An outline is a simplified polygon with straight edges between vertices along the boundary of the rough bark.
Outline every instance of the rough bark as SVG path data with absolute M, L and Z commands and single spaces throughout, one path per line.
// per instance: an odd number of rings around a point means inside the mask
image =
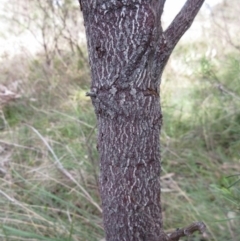
M 170 236 L 165 235 L 163 231 L 163 223 L 161 213 L 160 188 L 159 178 L 161 169 L 160 160 L 160 147 L 159 138 L 162 119 L 159 90 L 161 75 L 171 53 L 176 44 L 185 31 L 189 28 L 204 0 L 188 0 L 167 30 L 163 31 L 161 25 L 161 16 L 163 11 L 165 0 L 79 0 L 85 23 L 92 80 L 91 90 L 88 94 L 92 99 L 98 123 L 98 148 L 100 156 L 100 192 L 102 201 L 104 225 L 107 241 L 161 241 L 168 240 Z

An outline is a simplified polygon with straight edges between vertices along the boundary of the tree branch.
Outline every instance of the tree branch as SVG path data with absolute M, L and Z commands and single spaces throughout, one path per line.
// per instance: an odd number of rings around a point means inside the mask
M 172 51 L 184 33 L 188 30 L 201 7 L 204 2 L 204 0 L 187 0 L 187 1 L 183 7 L 177 15 L 169 26 L 164 33 L 168 48 Z
M 82 11 L 82 2 L 81 1 L 83 0 L 79 0 L 80 7 L 80 11 Z
M 161 17 L 162 15 L 163 11 L 166 0 L 160 0 L 159 5 L 160 5 L 159 14 Z
M 206 227 L 204 223 L 202 222 L 195 222 L 185 228 L 179 229 L 169 234 L 168 233 L 169 241 L 179 241 L 180 238 L 185 236 L 189 236 L 193 234 L 196 231 L 200 231 L 198 232 L 203 233 L 205 231 Z

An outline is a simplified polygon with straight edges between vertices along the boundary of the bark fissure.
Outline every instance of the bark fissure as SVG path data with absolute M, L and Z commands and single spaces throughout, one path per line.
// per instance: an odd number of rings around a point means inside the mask
M 159 90 L 162 72 L 173 49 L 182 34 L 190 25 L 200 7 L 203 0 L 188 0 L 190 7 L 186 5 L 175 19 L 180 21 L 181 25 L 177 31 L 177 22 L 170 25 L 164 33 L 160 22 L 165 0 L 81 0 L 80 3 L 83 13 L 86 30 L 92 80 L 91 91 L 86 94 L 92 98 L 98 123 L 98 148 L 100 156 L 100 175 L 99 179 L 103 210 L 104 226 L 107 241 L 123 241 L 159 241 L 170 240 L 163 230 L 160 196 L 160 142 L 159 138 L 162 119 Z M 184 16 L 191 13 L 193 16 Z M 198 3 L 195 8 L 193 3 Z

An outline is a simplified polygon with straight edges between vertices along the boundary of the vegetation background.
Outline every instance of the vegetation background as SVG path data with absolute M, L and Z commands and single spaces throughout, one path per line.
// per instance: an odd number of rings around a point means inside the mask
M 98 155 L 96 149 L 96 122 L 90 99 L 84 95 L 89 90 L 90 80 L 83 24 L 77 1 L 65 0 L 60 1 L 34 0 L 8 0 L 3 6 L 0 15 L 0 46 L 6 46 L 0 49 L 0 208 L 0 240 L 92 241 L 101 240 L 104 236 L 101 217 L 101 208 L 98 190 Z M 240 49 L 239 40 L 240 8 L 238 0 L 225 1 L 199 15 L 194 25 L 197 30 L 193 38 L 188 34 L 176 48 L 169 62 L 162 79 L 161 92 L 164 120 L 161 137 L 163 170 L 161 178 L 164 222 L 166 231 L 187 225 L 196 220 L 203 220 L 208 227 L 204 237 L 197 235 L 188 239 L 192 241 L 240 241 L 240 235 Z

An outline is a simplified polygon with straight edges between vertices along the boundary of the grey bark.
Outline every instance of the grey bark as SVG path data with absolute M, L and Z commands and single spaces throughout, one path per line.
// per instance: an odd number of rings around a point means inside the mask
M 92 99 L 98 123 L 98 148 L 100 156 L 100 192 L 102 200 L 104 227 L 107 241 L 159 241 L 170 240 L 169 236 L 165 235 L 163 231 L 163 223 L 161 211 L 160 190 L 160 145 L 159 138 L 162 119 L 159 90 L 161 77 L 164 68 L 170 55 L 178 41 L 191 24 L 199 10 L 205 0 L 188 0 L 182 9 L 167 29 L 163 31 L 161 25 L 161 16 L 163 11 L 165 0 L 79 0 L 85 23 L 92 79 L 91 90 L 88 94 Z

